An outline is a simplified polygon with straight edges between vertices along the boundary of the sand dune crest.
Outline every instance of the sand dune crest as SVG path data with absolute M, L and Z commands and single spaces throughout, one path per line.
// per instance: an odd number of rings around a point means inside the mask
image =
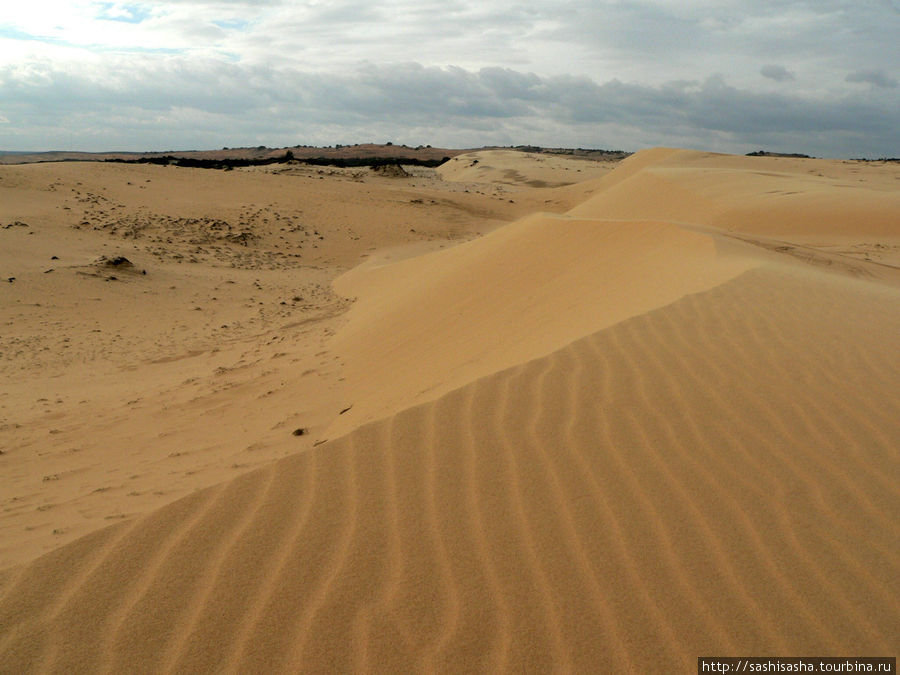
M 332 345 L 344 356 L 349 390 L 353 392 L 353 410 L 335 422 L 329 431 L 333 437 L 360 423 L 438 396 L 476 378 L 554 351 L 575 339 L 645 311 L 665 305 L 689 293 L 710 288 L 760 263 L 745 256 L 724 254 L 711 237 L 661 222 L 619 222 L 536 213 L 466 244 L 388 265 L 358 267 L 336 281 L 337 292 L 357 299 Z

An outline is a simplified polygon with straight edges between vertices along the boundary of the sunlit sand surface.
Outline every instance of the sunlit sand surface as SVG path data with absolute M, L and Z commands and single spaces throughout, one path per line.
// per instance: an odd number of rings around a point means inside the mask
M 230 171 L 81 163 L 0 166 L 0 670 L 12 672 L 692 672 L 701 655 L 895 655 L 900 644 L 900 169 L 896 164 L 725 155 L 653 148 L 616 163 L 503 151 L 462 154 L 441 167 L 394 178 L 364 170 L 259 167 Z

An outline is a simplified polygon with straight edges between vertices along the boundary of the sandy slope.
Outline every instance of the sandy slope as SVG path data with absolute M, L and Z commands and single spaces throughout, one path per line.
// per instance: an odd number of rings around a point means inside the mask
M 328 321 L 335 334 L 321 343 L 335 363 L 333 399 L 351 410 L 321 414 L 321 437 L 334 438 L 141 516 L 93 533 L 0 576 L 0 663 L 13 671 L 144 671 L 532 671 L 692 672 L 700 654 L 894 654 L 898 645 L 900 556 L 900 295 L 894 274 L 898 209 L 895 167 L 732 157 L 659 149 L 636 154 L 609 175 L 566 188 L 523 193 L 515 207 L 583 196 L 582 204 L 563 216 L 537 213 L 456 247 L 410 258 L 409 252 L 379 256 L 337 281 L 337 294 L 359 296 L 350 311 Z M 300 367 L 269 359 L 266 369 L 247 369 L 245 385 L 220 394 L 227 405 L 208 418 L 227 432 L 244 426 L 267 377 L 285 381 L 274 411 L 284 414 Z M 771 189 L 813 194 L 808 198 L 765 198 Z M 297 336 L 287 351 L 299 360 L 308 343 Z M 264 339 L 242 347 L 272 357 Z M 189 410 L 172 423 L 173 431 L 192 424 Z M 290 447 L 271 437 L 273 452 Z
M 385 246 L 436 247 L 515 218 L 528 205 L 472 192 L 435 180 L 396 181 L 350 172 L 298 168 L 296 175 L 100 164 L 69 163 L 0 167 L 0 488 L 0 568 L 24 561 L 118 519 L 129 518 L 284 455 L 311 446 L 344 405 L 339 359 L 326 345 L 348 303 L 331 289 L 331 280 Z M 96 263 L 102 257 L 126 256 L 135 266 L 126 270 Z M 291 437 L 297 428 L 308 429 L 308 435 Z
M 360 266 L 337 280 L 334 287 L 342 296 L 358 298 L 332 345 L 344 357 L 345 375 L 354 407 L 328 430 L 332 438 L 356 425 L 437 396 L 482 376 L 551 352 L 584 335 L 730 279 L 758 263 L 744 255 L 719 253 L 712 238 L 660 222 L 623 223 L 536 214 L 449 250 L 439 251 L 385 266 Z
M 811 275 L 770 269 L 750 272 L 732 282 L 616 325 L 545 357 L 480 380 L 447 396 L 168 507 L 142 520 L 107 530 L 42 558 L 16 578 L 2 603 L 3 661 L 23 669 L 69 670 L 167 668 L 183 671 L 356 668 L 395 672 L 421 667 L 458 671 L 563 667 L 640 672 L 664 664 L 688 673 L 698 653 L 892 653 L 896 649 L 898 554 L 897 437 L 900 320 L 895 312 L 873 333 L 867 321 L 897 295 Z
M 610 161 L 581 160 L 562 155 L 529 153 L 512 150 L 484 150 L 457 155 L 436 169 L 445 180 L 464 183 L 489 183 L 497 185 L 525 186 L 538 188 L 566 186 L 605 175 L 619 163 Z
M 897 222 L 900 209 L 900 189 L 897 164 L 762 157 L 740 157 L 667 149 L 654 149 L 626 159 L 620 169 L 593 183 L 595 194 L 570 211 L 575 216 L 602 214 L 605 218 L 626 220 L 658 218 L 694 226 L 703 225 L 731 232 L 827 247 L 837 242 L 854 246 L 850 254 L 900 265 L 900 229 Z

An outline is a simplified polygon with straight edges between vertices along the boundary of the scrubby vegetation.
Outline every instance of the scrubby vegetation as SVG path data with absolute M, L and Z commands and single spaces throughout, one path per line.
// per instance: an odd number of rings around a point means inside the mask
M 800 153 L 785 153 L 757 150 L 746 154 L 746 156 L 771 157 L 803 158 L 814 158 L 811 156 Z
M 168 165 L 183 167 L 226 170 L 242 167 L 290 163 L 297 163 L 318 166 L 331 166 L 348 168 L 365 166 L 376 167 L 402 164 L 429 167 L 439 166 L 451 158 L 445 156 L 441 160 L 398 157 L 375 158 L 369 157 L 317 157 L 296 159 L 290 149 L 283 156 L 263 158 L 228 158 L 218 159 L 187 157 L 177 157 L 170 155 L 137 158 L 133 159 L 110 158 L 103 161 L 110 162 L 141 164 Z

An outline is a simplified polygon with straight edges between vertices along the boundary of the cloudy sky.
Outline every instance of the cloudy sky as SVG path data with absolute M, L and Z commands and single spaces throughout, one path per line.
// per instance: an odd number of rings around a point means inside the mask
M 741 153 L 760 148 L 834 157 L 900 156 L 900 0 L 546 0 L 509 3 L 492 0 L 165 0 L 122 2 L 83 0 L 8 0 L 0 13 L 0 150 L 83 149 L 167 150 L 237 146 L 386 142 L 454 147 L 524 144 L 635 150 L 655 144 Z

